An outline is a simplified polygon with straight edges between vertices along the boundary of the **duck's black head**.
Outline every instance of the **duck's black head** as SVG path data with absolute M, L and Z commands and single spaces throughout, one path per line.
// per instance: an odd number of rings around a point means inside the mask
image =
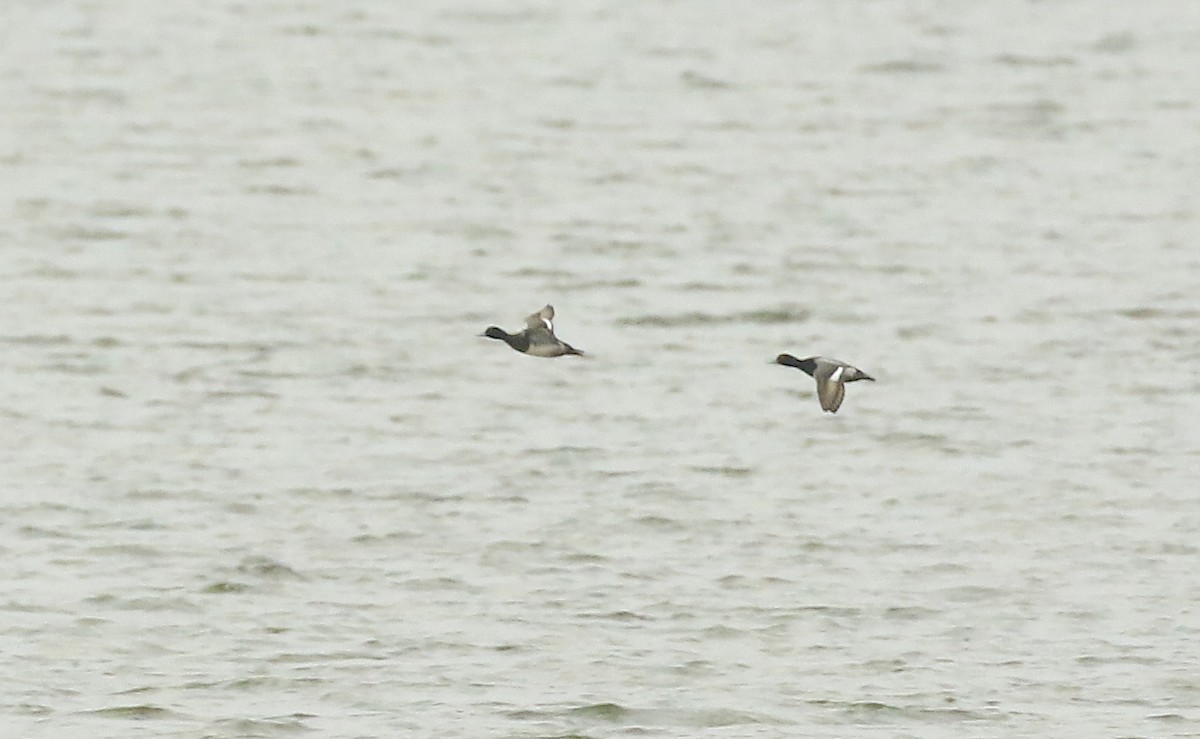
M 501 328 L 494 326 L 489 326 L 482 335 L 482 336 L 503 341 L 515 350 L 522 353 L 527 352 L 530 344 L 530 340 L 527 332 L 523 332 L 516 334 L 509 334 Z
M 810 375 L 815 371 L 816 365 L 814 358 L 809 358 L 799 359 L 787 353 L 784 353 L 777 356 L 775 363 L 800 369 Z

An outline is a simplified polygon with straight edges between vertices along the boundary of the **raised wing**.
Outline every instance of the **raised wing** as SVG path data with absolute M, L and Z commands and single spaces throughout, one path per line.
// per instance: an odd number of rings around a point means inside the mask
M 544 328 L 548 330 L 552 333 L 554 332 L 552 321 L 554 317 L 554 308 L 550 305 L 546 305 L 537 312 L 530 315 L 525 319 L 527 327 L 531 329 Z

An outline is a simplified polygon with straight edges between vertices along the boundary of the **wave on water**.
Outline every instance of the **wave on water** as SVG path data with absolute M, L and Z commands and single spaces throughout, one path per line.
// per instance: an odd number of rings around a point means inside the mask
M 666 327 L 678 327 L 700 325 L 727 324 L 735 323 L 740 324 L 746 323 L 764 325 L 775 324 L 799 323 L 809 320 L 810 314 L 809 310 L 796 306 L 781 306 L 776 308 L 755 310 L 722 315 L 696 311 L 674 314 L 650 314 L 619 319 L 618 323 L 625 326 Z

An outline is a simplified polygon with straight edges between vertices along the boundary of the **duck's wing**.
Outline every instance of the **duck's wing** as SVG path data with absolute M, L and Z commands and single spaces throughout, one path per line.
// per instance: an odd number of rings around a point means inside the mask
M 841 366 L 827 363 L 821 363 L 814 374 L 816 380 L 818 396 L 822 409 L 827 412 L 836 413 L 844 398 L 845 388 L 842 378 L 845 368 Z
M 844 397 L 845 389 L 845 385 L 840 382 L 827 381 L 823 383 L 818 383 L 818 395 L 821 406 L 824 411 L 835 413 L 839 409 Z
M 554 332 L 552 320 L 555 314 L 552 306 L 548 304 L 537 312 L 530 315 L 525 319 L 527 327 L 531 329 L 546 329 L 552 333 Z

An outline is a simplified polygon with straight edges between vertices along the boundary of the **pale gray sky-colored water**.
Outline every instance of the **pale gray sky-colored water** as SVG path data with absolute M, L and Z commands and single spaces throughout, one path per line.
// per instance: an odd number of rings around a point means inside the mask
M 297 2 L 174 4 L 10 2 L 0 12 L 0 514 L 1 735 L 8 736 L 173 736 L 835 737 L 1200 736 L 1200 502 L 1198 236 L 1200 6 L 1164 0 L 1125 5 L 1084 2 L 449 3 Z M 542 361 L 477 336 L 490 323 L 513 329 L 545 302 L 556 305 L 558 334 L 590 356 Z M 838 415 L 821 414 L 810 378 L 769 362 L 779 352 L 838 356 L 879 379 L 851 385 Z

